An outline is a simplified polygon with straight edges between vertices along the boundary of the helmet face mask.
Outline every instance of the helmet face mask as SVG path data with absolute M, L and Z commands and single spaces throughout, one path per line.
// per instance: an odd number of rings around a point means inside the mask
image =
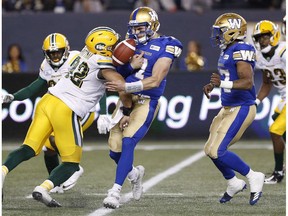
M 59 33 L 53 33 L 49 35 L 44 39 L 42 49 L 44 53 L 44 55 L 47 61 L 51 66 L 55 67 L 59 67 L 63 65 L 63 64 L 67 59 L 69 55 L 69 49 L 70 49 L 68 40 L 65 36 Z
M 95 54 L 99 54 L 99 55 L 111 57 L 114 49 L 120 39 L 120 35 L 117 33 L 111 28 L 102 26 L 103 27 L 98 27 L 90 31 L 87 36 L 85 40 L 85 44 L 87 48 L 91 53 Z
M 286 15 L 285 15 L 282 22 L 281 28 L 281 32 L 285 37 L 286 35 Z
M 46 53 L 51 61 L 56 63 L 60 61 L 61 61 L 61 59 L 65 51 L 65 49 L 64 48 L 60 48 L 62 49 L 58 49 L 57 51 L 46 51 Z
M 128 25 L 128 37 L 134 39 L 139 43 L 145 44 L 148 41 L 156 34 L 159 29 L 160 25 L 157 13 L 152 9 L 148 7 L 140 7 L 138 8 L 137 8 L 131 13 Z
M 219 48 L 224 49 L 230 44 L 237 40 L 244 40 L 246 37 L 247 28 L 247 24 L 244 18 L 239 15 L 235 13 L 225 13 L 217 18 L 213 26 L 212 27 L 211 42 L 212 46 L 219 46 Z
M 262 52 L 263 53 L 268 53 L 271 49 L 273 46 L 277 46 L 279 42 L 280 38 L 280 31 L 278 30 L 278 26 L 272 22 L 268 20 L 262 20 L 255 25 L 253 32 L 252 38 L 255 45 L 256 49 Z M 268 41 L 268 35 L 270 39 Z
M 212 28 L 211 41 L 211 45 L 214 47 L 219 46 L 221 49 L 221 44 L 224 44 L 225 42 L 224 37 L 223 39 L 223 34 L 222 30 L 218 27 L 214 27 Z

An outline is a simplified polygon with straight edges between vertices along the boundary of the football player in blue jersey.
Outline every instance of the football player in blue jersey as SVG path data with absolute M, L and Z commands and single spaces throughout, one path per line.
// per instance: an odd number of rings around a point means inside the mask
M 126 178 L 131 182 L 133 198 L 136 200 L 140 200 L 143 190 L 142 181 L 145 171 L 144 167 L 140 165 L 141 166 L 133 167 L 134 154 L 134 150 L 137 144 L 144 137 L 157 113 L 160 105 L 158 100 L 163 94 L 166 84 L 166 77 L 173 63 L 174 59 L 180 56 L 182 49 L 182 45 L 180 41 L 170 36 L 161 36 L 157 33 L 160 26 L 157 13 L 152 9 L 148 7 L 138 7 L 131 13 L 128 25 L 128 37 L 136 39 L 136 51 L 131 62 L 123 66 L 118 67 L 117 71 L 126 77 L 126 83 L 115 82 L 107 82 L 106 86 L 109 91 L 124 91 L 128 93 L 132 93 L 133 109 L 123 109 L 124 118 L 120 122 L 124 119 L 130 117 L 129 125 L 124 126 L 124 128 L 120 128 L 118 124 L 111 129 L 109 138 L 110 156 L 117 164 L 116 175 L 115 181 L 113 186 L 108 192 L 108 196 L 103 200 L 103 205 L 108 208 L 119 208 L 120 191 Z M 112 119 L 117 118 L 121 104 L 118 104 L 112 116 Z
M 218 70 L 219 74 L 213 73 L 210 79 L 210 83 L 204 86 L 203 90 L 208 99 L 210 97 L 209 93 L 216 87 L 221 87 L 221 95 L 222 107 L 218 114 L 213 120 L 209 129 L 210 134 L 204 148 L 206 154 L 213 162 L 227 181 L 227 187 L 226 191 L 220 200 L 220 203 L 225 203 L 231 200 L 238 192 L 243 191 L 246 187 L 246 181 L 236 178 L 235 171 L 247 177 L 250 187 L 250 205 L 256 204 L 262 195 L 262 190 L 265 176 L 263 173 L 253 171 L 248 164 L 243 161 L 240 157 L 233 152 L 228 150 L 229 147 L 239 140 L 247 128 L 254 120 L 256 113 L 256 107 L 255 103 L 256 95 L 253 77 L 253 69 L 255 65 L 255 50 L 253 46 L 243 41 L 245 39 L 247 30 L 247 24 L 244 18 L 237 14 L 233 13 L 225 13 L 217 18 L 212 28 L 212 34 L 211 39 L 212 45 L 218 46 L 222 51 L 218 60 Z

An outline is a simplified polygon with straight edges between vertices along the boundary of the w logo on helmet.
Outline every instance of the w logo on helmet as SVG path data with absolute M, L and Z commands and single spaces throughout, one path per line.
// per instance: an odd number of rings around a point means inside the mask
M 235 18 L 233 19 L 227 19 L 228 23 L 229 22 L 231 29 L 236 29 L 234 28 L 240 29 L 242 20 L 241 19 L 237 19 Z

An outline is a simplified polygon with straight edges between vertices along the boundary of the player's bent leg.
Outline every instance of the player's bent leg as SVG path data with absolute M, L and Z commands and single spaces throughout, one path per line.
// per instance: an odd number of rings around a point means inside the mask
M 57 167 L 59 164 L 59 160 L 57 152 L 54 151 L 50 149 L 46 148 L 45 151 L 43 148 L 44 155 L 44 159 L 47 170 L 49 174 L 51 173 L 53 169 Z
M 53 187 L 62 186 L 62 183 L 68 180 L 75 172 L 79 170 L 79 164 L 77 163 L 67 162 L 63 162 L 63 163 L 54 169 L 51 173 L 48 179 L 52 182 L 53 182 Z M 56 192 L 51 187 L 51 191 L 50 189 L 49 192 Z
M 8 170 L 10 172 L 22 162 L 28 160 L 36 155 L 35 152 L 30 146 L 24 144 L 18 148 L 10 153 L 7 158 L 5 162 L 3 164 Z
M 44 155 L 44 159 L 47 170 L 49 174 L 51 173 L 53 169 L 57 167 L 59 164 L 59 160 L 57 152 L 48 148 L 46 147 L 48 146 L 44 146 L 43 149 Z M 57 186 L 52 189 L 49 193 L 64 193 L 63 186 L 63 184 L 59 185 L 61 186 Z

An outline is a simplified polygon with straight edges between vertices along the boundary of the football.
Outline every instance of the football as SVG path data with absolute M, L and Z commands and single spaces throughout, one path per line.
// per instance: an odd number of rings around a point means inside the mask
M 129 62 L 129 61 L 134 54 L 136 49 L 136 43 L 134 39 L 126 39 L 122 41 L 121 41 L 114 49 L 112 57 L 114 66 L 118 66 L 123 65 Z

